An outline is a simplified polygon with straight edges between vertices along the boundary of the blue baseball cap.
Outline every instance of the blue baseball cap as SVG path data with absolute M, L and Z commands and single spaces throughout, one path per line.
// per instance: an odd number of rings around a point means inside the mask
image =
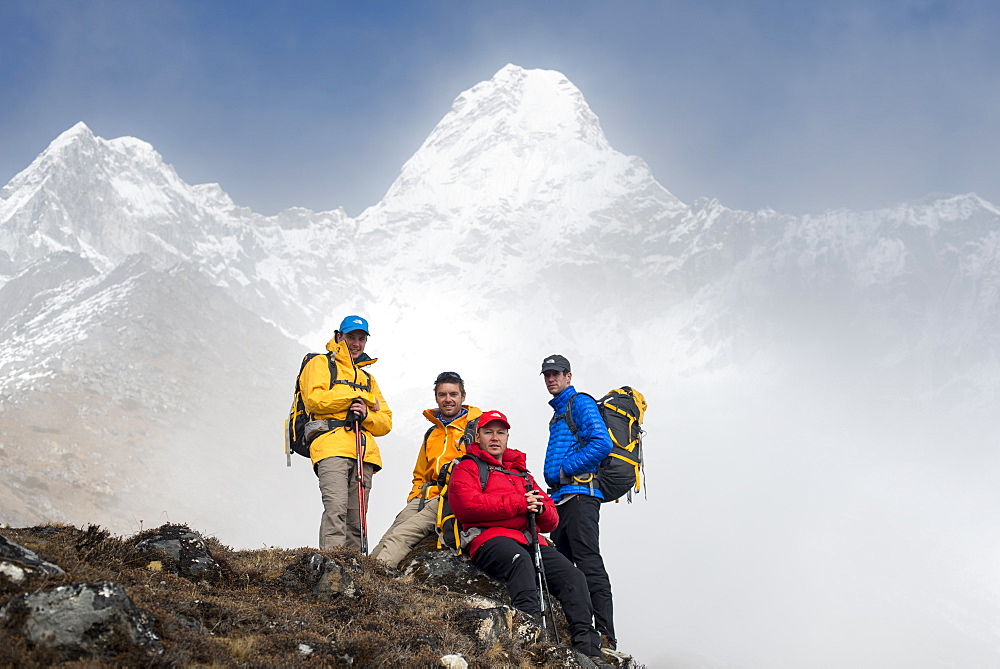
M 340 325 L 339 330 L 342 334 L 346 334 L 352 331 L 359 330 L 363 330 L 366 334 L 370 334 L 369 327 L 367 320 L 357 315 L 351 315 L 344 318 Z

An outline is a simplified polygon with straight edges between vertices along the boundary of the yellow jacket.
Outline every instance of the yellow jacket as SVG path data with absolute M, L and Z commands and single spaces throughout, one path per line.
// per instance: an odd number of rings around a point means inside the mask
M 466 454 L 466 448 L 459 443 L 469 422 L 481 416 L 482 412 L 478 407 L 462 405 L 467 410 L 467 414 L 444 425 L 437 416 L 437 409 L 427 409 L 422 413 L 433 425 L 423 442 L 417 458 L 413 473 L 413 485 L 407 501 L 420 496 L 426 484 L 426 500 L 438 496 L 439 492 L 436 484 L 441 467 L 455 458 Z
M 300 376 L 299 382 L 305 408 L 316 419 L 344 420 L 354 398 L 361 398 L 369 409 L 367 417 L 361 422 L 364 453 L 363 460 L 381 469 L 382 462 L 378 446 L 373 437 L 388 434 L 392 426 L 392 413 L 373 376 L 363 368 L 377 361 L 364 355 L 357 363 L 352 359 L 346 342 L 336 343 L 332 338 L 325 347 L 333 354 L 336 367 L 336 382 L 331 384 L 330 371 L 326 356 L 316 355 L 307 363 Z M 342 426 L 316 437 L 310 447 L 311 459 L 314 465 L 325 458 L 341 456 L 356 459 L 356 434 Z

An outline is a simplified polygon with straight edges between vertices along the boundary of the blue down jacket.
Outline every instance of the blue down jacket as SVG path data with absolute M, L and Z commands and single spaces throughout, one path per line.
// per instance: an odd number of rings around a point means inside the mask
M 544 466 L 544 477 L 551 490 L 551 498 L 558 502 L 563 496 L 576 493 L 591 495 L 604 499 L 602 494 L 596 487 L 565 480 L 569 477 L 580 476 L 586 478 L 587 473 L 593 473 L 612 450 L 613 444 L 595 401 L 586 396 L 578 397 L 572 404 L 573 419 L 578 431 L 577 437 L 570 430 L 565 420 L 565 411 L 571 397 L 578 393 L 571 384 L 548 402 L 554 409 L 553 421 L 550 425 L 549 437 Z

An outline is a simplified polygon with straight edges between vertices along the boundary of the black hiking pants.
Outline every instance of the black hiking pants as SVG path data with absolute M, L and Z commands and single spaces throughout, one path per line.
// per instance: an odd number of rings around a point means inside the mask
M 542 561 L 549 589 L 560 602 L 569 625 L 573 646 L 589 657 L 600 655 L 600 638 L 592 623 L 593 614 L 585 576 L 552 546 L 541 546 Z M 530 615 L 540 618 L 540 605 L 538 585 L 531 549 L 508 537 L 494 537 L 479 547 L 472 562 L 488 574 L 506 583 L 512 606 Z
M 560 520 L 558 527 L 551 535 L 558 551 L 565 556 L 585 575 L 591 599 L 597 631 L 616 640 L 613 618 L 613 605 L 611 583 L 600 552 L 599 540 L 600 500 L 593 496 L 578 494 L 558 505 Z

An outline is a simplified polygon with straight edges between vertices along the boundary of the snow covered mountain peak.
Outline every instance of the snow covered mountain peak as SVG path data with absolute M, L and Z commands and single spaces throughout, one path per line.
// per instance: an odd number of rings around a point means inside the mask
M 137 161 L 148 168 L 173 170 L 164 164 L 161 157 L 149 143 L 134 137 L 122 137 L 110 140 L 96 136 L 86 124 L 81 121 L 57 136 L 30 166 L 14 177 L 3 190 L 5 196 L 26 185 L 41 183 L 52 176 L 52 172 L 57 170 L 87 168 L 96 164 L 105 164 L 112 170 L 115 163 L 125 169 L 131 169 Z
M 450 110 L 403 169 L 403 173 L 390 192 L 405 190 L 417 176 L 437 167 L 432 177 L 445 177 L 443 183 L 461 180 L 471 187 L 480 185 L 546 154 L 549 159 L 540 162 L 552 164 L 568 159 L 573 162 L 588 158 L 587 154 L 613 152 L 605 138 L 598 119 L 589 108 L 579 90 L 557 71 L 527 70 L 508 64 L 490 80 L 479 83 L 457 97 Z
M 48 146 L 47 151 L 52 152 L 56 152 L 67 146 L 79 141 L 94 141 L 95 136 L 87 124 L 82 120 L 56 137 Z
M 463 120 L 468 112 L 480 117 L 487 111 L 495 123 L 505 125 L 511 131 L 522 133 L 531 138 L 541 135 L 556 138 L 563 134 L 562 140 L 573 138 L 590 143 L 599 150 L 611 149 L 601 130 L 599 120 L 589 107 L 579 89 L 559 72 L 548 70 L 528 70 L 508 64 L 487 81 L 481 82 L 458 97 L 452 108 L 458 120 Z
M 609 146 L 598 120 L 579 91 L 562 73 L 546 70 L 528 70 L 508 64 L 491 77 L 460 94 L 449 111 L 406 164 L 382 201 L 359 217 L 362 231 L 398 232 L 436 227 L 441 229 L 474 226 L 491 238 L 497 234 L 496 221 L 507 223 L 502 232 L 520 241 L 524 249 L 547 249 L 557 240 L 598 227 L 606 230 L 620 228 L 628 210 L 655 201 L 657 210 L 676 213 L 687 207 L 657 183 L 641 158 L 625 156 Z
M 218 209 L 232 208 L 233 204 L 216 190 L 194 187 L 186 184 L 149 143 L 133 137 L 125 137 L 109 140 L 95 136 L 88 126 L 81 122 L 62 133 L 24 170 L 13 178 L 0 192 L 0 245 L 17 266 L 59 251 L 71 251 L 91 260 L 99 268 L 111 268 L 130 254 L 139 253 L 177 258 L 191 254 L 189 226 L 215 216 Z

